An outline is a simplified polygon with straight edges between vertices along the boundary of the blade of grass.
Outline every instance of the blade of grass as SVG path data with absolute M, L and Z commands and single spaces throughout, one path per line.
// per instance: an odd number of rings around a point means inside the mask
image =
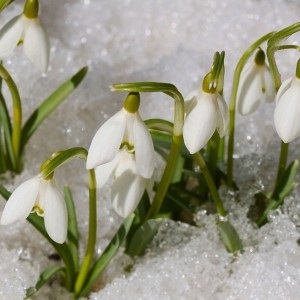
M 123 223 L 111 241 L 102 254 L 95 263 L 89 273 L 86 281 L 83 288 L 77 296 L 78 297 L 82 297 L 87 295 L 90 291 L 93 285 L 99 277 L 105 268 L 117 252 L 123 241 L 126 237 L 129 231 L 132 224 L 134 218 L 134 214 L 131 214 Z
M 30 138 L 32 134 L 36 131 L 38 127 L 66 98 L 71 94 L 84 78 L 89 68 L 85 67 L 80 70 L 73 76 L 63 84 L 47 98 L 42 102 L 40 106 L 36 109 L 28 119 L 25 124 L 22 130 L 21 150 L 23 150 L 26 144 Z
M 72 194 L 70 189 L 67 185 L 64 189 L 64 197 L 66 202 L 68 214 L 68 241 L 67 243 L 73 258 L 75 273 L 78 273 L 79 263 L 79 254 L 78 250 L 79 240 L 79 235 L 77 223 L 77 219 L 75 207 Z

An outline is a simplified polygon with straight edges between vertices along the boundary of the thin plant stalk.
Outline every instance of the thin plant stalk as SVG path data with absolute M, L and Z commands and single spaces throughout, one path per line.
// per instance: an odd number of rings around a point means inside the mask
M 8 88 L 10 92 L 12 99 L 13 109 L 12 136 L 12 141 L 13 153 L 14 157 L 11 158 L 14 166 L 15 167 L 13 168 L 18 170 L 19 166 L 19 156 L 21 136 L 22 116 L 22 109 L 20 96 L 16 85 L 9 73 L 7 71 L 1 63 L 0 66 L 0 77 L 5 81 Z
M 217 188 L 208 168 L 200 152 L 193 154 L 193 157 L 202 172 L 208 186 L 217 211 L 219 215 L 225 217 L 227 214 L 226 210 L 224 209 L 222 201 L 217 190 Z
M 96 241 L 97 223 L 97 214 L 96 191 L 96 179 L 94 169 L 90 170 L 89 171 L 89 226 L 88 241 L 85 255 L 75 284 L 74 291 L 76 295 L 79 294 L 84 285 L 87 276 L 93 259 Z
M 240 78 L 241 73 L 246 63 L 249 58 L 253 53 L 260 45 L 271 37 L 275 32 L 270 32 L 259 39 L 249 47 L 240 59 L 237 65 L 234 73 L 233 84 L 231 92 L 231 95 L 229 107 L 229 137 L 228 141 L 227 164 L 227 182 L 228 186 L 233 186 L 233 167 L 234 163 L 233 161 L 234 147 L 235 125 L 235 115 L 237 96 L 238 89 Z

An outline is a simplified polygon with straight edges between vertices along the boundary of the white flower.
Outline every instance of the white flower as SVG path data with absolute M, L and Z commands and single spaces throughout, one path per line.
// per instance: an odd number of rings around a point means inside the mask
M 29 18 L 22 14 L 15 17 L 4 26 L 0 31 L 0 59 L 10 56 L 18 44 L 23 43 L 23 49 L 28 58 L 40 71 L 45 72 L 47 71 L 49 59 L 50 48 L 49 39 L 38 17 L 34 18 Z
M 7 225 L 22 220 L 26 219 L 31 212 L 35 212 L 39 215 L 44 217 L 45 227 L 47 232 L 52 240 L 58 243 L 62 243 L 66 240 L 67 230 L 67 210 L 65 202 L 58 190 L 53 180 L 45 180 L 39 175 L 24 182 L 12 193 L 5 206 L 1 219 L 1 225 Z
M 276 130 L 279 136 L 283 142 L 288 143 L 300 136 L 300 79 L 295 76 L 284 81 L 278 91 L 276 98 L 276 106 L 274 114 L 274 122 Z
M 149 182 L 152 183 L 152 177 L 155 165 L 154 156 L 154 148 L 151 136 L 138 111 L 140 101 L 138 93 L 129 93 L 124 103 L 123 108 L 104 123 L 97 132 L 92 141 L 88 154 L 86 167 L 89 169 L 96 168 L 97 187 L 102 188 L 109 179 L 113 177 L 113 181 L 111 193 L 112 203 L 114 209 L 121 217 L 126 217 L 135 210 Z
M 149 178 L 152 176 L 154 168 L 154 148 L 150 133 L 141 118 L 138 112 L 132 113 L 128 112 L 125 108 L 121 110 L 114 115 L 100 127 L 93 139 L 89 149 L 87 161 L 87 169 L 91 169 L 103 164 L 105 164 L 113 160 L 116 156 L 120 149 L 125 149 L 130 152 L 133 152 L 135 157 L 138 174 L 145 178 Z
M 205 146 L 217 128 L 219 136 L 223 137 L 226 132 L 228 124 L 228 108 L 226 103 L 222 97 L 216 93 L 209 93 L 205 92 L 201 89 L 197 95 L 190 100 L 186 102 L 186 115 L 183 130 L 184 143 L 191 154 L 195 153 Z
M 246 115 L 252 113 L 257 110 L 262 100 L 266 102 L 272 102 L 275 98 L 275 90 L 272 78 L 270 71 L 268 67 L 265 63 L 261 64 L 258 64 L 254 61 L 247 64 L 244 68 L 241 74 L 238 88 L 237 97 L 237 102 L 238 110 L 241 115 Z
M 96 176 L 99 188 L 102 188 L 109 179 L 113 178 L 111 193 L 112 205 L 114 209 L 121 217 L 125 218 L 135 210 L 146 188 L 152 188 L 151 179 L 144 178 L 139 173 L 137 169 L 137 163 L 135 159 L 135 155 L 125 150 L 121 150 L 111 162 L 101 165 L 96 168 Z

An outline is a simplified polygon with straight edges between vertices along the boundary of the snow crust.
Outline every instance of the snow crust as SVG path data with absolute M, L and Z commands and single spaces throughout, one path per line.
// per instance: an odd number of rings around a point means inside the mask
M 254 0 L 237 1 L 157 0 L 148 1 L 132 0 L 101 1 L 91 0 L 40 0 L 41 18 L 51 38 L 51 54 L 49 72 L 41 76 L 25 57 L 21 49 L 17 49 L 15 55 L 4 62 L 18 85 L 24 106 L 25 119 L 35 107 L 59 85 L 85 65 L 89 65 L 89 72 L 85 80 L 69 99 L 41 126 L 28 145 L 25 157 L 27 169 L 20 175 L 7 181 L 6 187 L 12 190 L 19 184 L 37 173 L 40 165 L 52 152 L 76 146 L 88 147 L 93 136 L 100 124 L 120 108 L 125 94 L 109 92 L 109 85 L 119 82 L 148 81 L 171 82 L 185 95 L 200 87 L 202 77 L 210 68 L 214 51 L 226 51 L 225 99 L 229 94 L 234 66 L 246 47 L 267 32 L 281 29 L 299 20 L 300 6 L 299 1 L 285 0 L 264 1 Z M 222 188 L 221 193 L 231 222 L 236 226 L 245 246 L 245 253 L 237 257 L 228 254 L 219 240 L 213 216 L 202 210 L 195 216 L 198 227 L 165 220 L 145 256 L 133 261 L 120 251 L 107 270 L 99 283 L 99 290 L 92 293 L 89 299 L 97 300 L 120 299 L 265 299 L 299 299 L 300 277 L 300 249 L 299 245 L 300 207 L 300 190 L 298 186 L 286 200 L 282 208 L 270 215 L 270 222 L 259 230 L 247 219 L 247 213 L 256 192 L 270 189 L 275 176 L 280 142 L 274 131 L 273 120 L 274 104 L 263 104 L 256 114 L 238 119 L 235 173 L 240 191 L 235 196 L 230 189 Z M 26 288 L 34 285 L 40 273 L 46 266 L 56 263 L 52 255 L 54 251 L 28 223 L 24 222 L 0 228 L 0 299 L 22 300 Z M 70 184 L 78 209 L 79 228 L 82 234 L 82 247 L 86 241 L 87 223 L 87 205 L 86 174 L 83 162 L 75 162 L 64 166 L 56 175 L 60 185 Z M 97 247 L 99 255 L 122 221 L 111 209 L 108 187 L 101 192 L 98 206 L 99 224 Z M 160 117 L 172 120 L 172 103 L 164 94 L 146 95 L 142 94 L 141 114 L 145 118 Z M 73 299 L 71 295 L 54 281 L 31 299 Z M 293 75 L 298 53 L 287 52 L 278 57 L 283 79 Z M 23 1 L 17 1 L 1 14 L 0 27 L 22 10 Z M 296 140 L 291 146 L 291 158 L 298 158 L 300 141 Z M 128 273 L 123 270 L 132 263 L 134 268 Z M 0 214 L 4 206 L 4 201 L 0 201 Z M 290 42 L 299 40 L 297 34 Z M 240 202 L 233 201 L 234 196 Z

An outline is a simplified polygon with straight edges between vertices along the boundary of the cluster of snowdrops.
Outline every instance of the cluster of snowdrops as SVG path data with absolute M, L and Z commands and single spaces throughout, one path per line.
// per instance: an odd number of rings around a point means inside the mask
M 236 230 L 230 222 L 217 189 L 223 183 L 235 190 L 233 163 L 236 107 L 242 116 L 255 112 L 263 101 L 270 102 L 275 100 L 274 125 L 282 142 L 273 192 L 260 192 L 265 205 L 257 214 L 255 221 L 259 227 L 268 222 L 268 213 L 282 204 L 285 197 L 292 190 L 298 165 L 297 159 L 287 166 L 288 154 L 288 144 L 300 135 L 300 125 L 298 116 L 300 112 L 300 65 L 299 60 L 291 77 L 282 83 L 274 53 L 280 50 L 299 49 L 296 44 L 285 44 L 286 39 L 300 30 L 298 23 L 276 32 L 271 32 L 258 39 L 244 53 L 237 64 L 233 79 L 229 107 L 223 97 L 225 52 L 215 52 L 211 68 L 203 79 L 201 87 L 184 99 L 176 87 L 170 83 L 150 82 L 112 84 L 111 91 L 127 92 L 123 107 L 104 123 L 97 131 L 88 150 L 80 146 L 55 152 L 41 165 L 39 174 L 18 186 L 12 193 L 0 185 L 0 193 L 7 202 L 1 217 L 1 224 L 6 225 L 26 219 L 51 243 L 63 261 L 63 265 L 52 265 L 42 273 L 36 286 L 27 290 L 27 297 L 34 293 L 56 274 L 60 274 L 61 283 L 78 298 L 87 295 L 121 245 L 125 244 L 125 252 L 132 256 L 140 256 L 159 228 L 162 216 L 195 224 L 192 217 L 202 205 L 211 201 L 215 204 L 212 212 L 216 214 L 216 222 L 220 237 L 227 250 L 233 253 L 243 253 L 243 244 Z M 5 67 L 0 64 L 0 78 L 7 86 L 13 102 L 12 113 L 8 110 L 4 96 L 0 92 L 0 172 L 20 173 L 23 167 L 22 154 L 29 139 L 42 122 L 80 83 L 87 71 L 86 66 L 64 83 L 38 106 L 26 122 L 22 125 L 22 104 L 17 86 Z M 3 26 L 0 32 L 0 59 L 11 57 L 16 47 L 22 47 L 27 58 L 42 72 L 46 72 L 48 68 L 50 45 L 49 39 L 39 19 L 39 0 L 27 0 L 22 13 Z M 86 252 L 81 263 L 79 250 L 80 236 L 77 226 L 75 206 L 70 188 L 60 191 L 55 183 L 54 171 L 67 161 L 78 158 L 86 161 L 89 195 L 89 231 Z M 117 214 L 124 218 L 124 222 L 102 254 L 96 258 L 95 250 L 97 223 L 97 192 L 108 182 L 111 186 L 111 204 Z M 165 93 L 174 103 L 174 122 L 158 119 L 142 120 L 139 111 L 141 93 Z M 161 179 L 153 179 L 156 152 L 166 161 Z M 14 1 L 1 1 L 1 12 Z M 226 172 L 220 170 L 218 165 L 220 161 L 226 162 Z M 190 218 L 181 218 L 183 210 Z

